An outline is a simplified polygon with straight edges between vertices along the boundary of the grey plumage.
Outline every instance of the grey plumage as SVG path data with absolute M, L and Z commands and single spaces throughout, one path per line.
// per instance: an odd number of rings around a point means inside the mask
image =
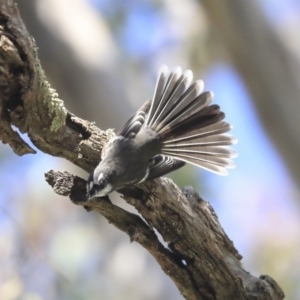
M 238 155 L 230 146 L 235 143 L 236 139 L 227 133 L 233 127 L 224 121 L 225 114 L 221 111 L 219 106 L 211 103 L 213 96 L 213 92 L 203 92 L 204 85 L 201 79 L 192 83 L 193 76 L 191 70 L 183 71 L 178 67 L 170 72 L 166 66 L 162 66 L 160 70 L 156 84 L 153 101 L 149 100 L 130 118 L 118 135 L 104 147 L 101 161 L 88 180 L 88 191 L 89 197 L 105 195 L 112 191 L 122 188 L 127 185 L 135 184 L 164 175 L 181 167 L 187 162 L 197 166 L 221 175 L 226 175 L 229 169 L 235 166 L 232 159 Z

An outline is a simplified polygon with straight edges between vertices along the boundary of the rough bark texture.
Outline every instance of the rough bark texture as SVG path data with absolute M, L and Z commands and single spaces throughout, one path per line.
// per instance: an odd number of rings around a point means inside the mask
M 84 206 L 87 210 L 95 210 L 105 217 L 112 224 L 129 235 L 131 240 L 139 243 L 150 252 L 165 272 L 173 281 L 186 299 L 283 299 L 284 295 L 277 283 L 269 276 L 254 277 L 243 269 L 240 262 L 241 257 L 219 223 L 216 215 L 209 203 L 203 200 L 189 186 L 182 191 L 169 179 L 161 178 L 130 189 L 121 191 L 125 200 L 136 208 L 143 217 L 130 213 L 112 204 L 108 197 L 85 202 L 86 181 L 69 173 L 51 171 L 46 174 L 46 179 L 56 193 L 69 197 L 75 204 Z M 113 134 L 110 130 L 102 131 L 93 124 L 73 115 L 65 109 L 56 92 L 51 88 L 46 80 L 38 60 L 36 48 L 33 39 L 29 36 L 12 0 L 0 0 L 0 114 L 0 138 L 4 143 L 8 143 L 18 155 L 35 152 L 10 126 L 15 125 L 22 133 L 27 133 L 34 145 L 45 153 L 66 158 L 89 173 L 98 163 L 102 147 Z M 162 245 L 153 229 L 154 228 L 159 232 L 168 246 Z

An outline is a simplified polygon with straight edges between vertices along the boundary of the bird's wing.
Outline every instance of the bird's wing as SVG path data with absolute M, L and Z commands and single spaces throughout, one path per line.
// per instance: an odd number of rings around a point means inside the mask
M 135 136 L 140 130 L 144 124 L 145 120 L 146 117 L 149 111 L 151 104 L 151 99 L 147 101 L 146 101 L 142 107 L 129 119 L 118 134 L 119 135 L 126 137 L 126 138 L 131 137 L 131 135 Z
M 182 160 L 177 160 L 171 157 L 164 155 L 156 155 L 152 160 L 151 164 L 149 168 L 149 174 L 147 178 L 147 180 L 155 179 L 155 178 L 166 175 L 167 174 L 180 168 L 185 165 L 185 162 L 181 161 Z

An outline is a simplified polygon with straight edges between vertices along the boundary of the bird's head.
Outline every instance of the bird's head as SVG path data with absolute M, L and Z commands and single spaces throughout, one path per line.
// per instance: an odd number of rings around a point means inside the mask
M 105 171 L 98 167 L 89 175 L 89 177 L 87 181 L 87 195 L 88 199 L 90 199 L 96 197 L 101 197 L 105 196 L 114 190 L 113 186 L 111 181 L 112 179 L 111 173 Z

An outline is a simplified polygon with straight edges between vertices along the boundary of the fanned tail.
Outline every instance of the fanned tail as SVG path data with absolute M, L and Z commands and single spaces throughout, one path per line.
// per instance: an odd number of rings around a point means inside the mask
M 145 122 L 143 126 L 148 127 L 157 132 L 162 144 L 161 154 L 165 155 L 184 162 L 187 162 L 221 175 L 225 175 L 228 173 L 227 169 L 236 166 L 231 158 L 236 157 L 237 153 L 229 146 L 235 143 L 236 139 L 232 136 L 225 133 L 232 129 L 231 125 L 223 121 L 225 114 L 220 111 L 219 105 L 210 105 L 213 97 L 212 92 L 202 92 L 204 86 L 203 81 L 199 80 L 191 84 L 193 76 L 190 70 L 182 72 L 181 68 L 177 67 L 170 74 L 166 66 L 162 66 L 160 70 L 152 103 Z

